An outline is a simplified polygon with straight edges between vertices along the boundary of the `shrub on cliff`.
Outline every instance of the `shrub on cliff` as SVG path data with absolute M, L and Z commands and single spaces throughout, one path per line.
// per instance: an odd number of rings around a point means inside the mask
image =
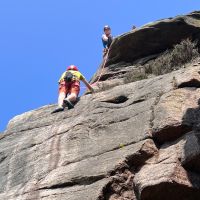
M 179 44 L 175 45 L 173 49 L 165 51 L 162 55 L 155 59 L 156 60 L 151 61 L 144 66 L 145 68 L 145 72 L 148 74 L 160 75 L 168 73 L 174 70 L 180 69 L 183 65 L 190 62 L 199 56 L 198 50 L 197 47 L 197 42 L 192 42 L 191 40 L 187 39 L 185 40 L 184 40 Z
M 200 57 L 197 46 L 197 41 L 193 42 L 189 39 L 185 39 L 181 43 L 174 46 L 173 49 L 167 50 L 161 55 L 155 59 L 150 61 L 143 66 L 143 70 L 140 70 L 136 75 L 135 71 L 131 73 L 127 74 L 127 75 L 124 80 L 126 84 L 127 83 L 148 78 L 149 75 L 160 75 L 168 73 L 172 71 L 177 70 L 184 66 L 186 64 L 193 61 L 195 58 Z

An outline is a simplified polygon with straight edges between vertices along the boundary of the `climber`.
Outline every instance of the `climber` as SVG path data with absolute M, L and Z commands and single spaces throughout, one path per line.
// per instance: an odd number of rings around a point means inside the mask
M 72 65 L 70 65 L 65 72 L 64 72 L 59 80 L 59 89 L 58 106 L 52 113 L 63 111 L 66 106 L 70 109 L 74 108 L 74 104 L 77 100 L 80 90 L 80 80 L 81 80 L 93 94 L 94 90 L 90 84 L 86 81 L 85 77 L 81 74 L 76 66 Z
M 104 27 L 104 34 L 102 36 L 102 41 L 104 49 L 103 52 L 103 58 L 107 53 L 109 48 L 113 40 L 113 38 L 111 34 L 111 28 L 107 25 L 105 26 Z
M 136 29 L 137 28 L 134 24 L 132 27 L 132 31 Z

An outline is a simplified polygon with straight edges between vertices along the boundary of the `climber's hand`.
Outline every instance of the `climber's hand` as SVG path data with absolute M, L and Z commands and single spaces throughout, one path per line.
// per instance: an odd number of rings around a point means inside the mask
M 92 88 L 88 89 L 85 93 L 85 95 L 96 93 L 94 92 L 96 91 Z
M 95 93 L 95 92 L 94 88 L 91 88 L 90 91 L 91 93 Z
M 86 95 L 91 94 L 93 93 L 89 90 L 85 90 L 87 91 L 83 94 Z

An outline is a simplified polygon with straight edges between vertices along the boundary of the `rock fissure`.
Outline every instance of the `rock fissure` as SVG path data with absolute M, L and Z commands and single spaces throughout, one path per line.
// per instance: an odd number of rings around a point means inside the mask
M 129 156 L 122 162 L 117 165 L 114 170 L 109 173 L 108 175 L 110 180 L 108 184 L 103 188 L 102 193 L 99 197 L 98 200 L 111 200 L 118 199 L 135 200 L 139 199 L 136 191 L 137 191 L 134 187 L 134 177 L 135 173 L 137 173 L 138 168 L 142 166 L 146 161 L 147 160 L 155 155 L 157 151 L 155 147 L 151 149 L 152 148 L 148 145 L 144 144 L 142 148 L 135 154 Z
M 74 179 L 69 182 L 60 183 L 55 185 L 51 185 L 50 187 L 45 187 L 39 186 L 39 190 L 51 190 L 55 189 L 66 188 L 79 185 L 80 186 L 90 185 L 95 183 L 96 182 L 106 177 L 103 175 L 99 176 L 97 176 L 91 177 L 93 176 L 87 177 L 83 177 L 79 179 Z

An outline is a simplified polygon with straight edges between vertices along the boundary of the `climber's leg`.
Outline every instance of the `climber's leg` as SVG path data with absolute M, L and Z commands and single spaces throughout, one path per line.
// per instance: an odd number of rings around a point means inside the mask
M 70 109 L 74 108 L 74 104 L 77 100 L 80 90 L 80 82 L 78 81 L 76 81 L 72 83 L 70 88 L 70 92 L 69 96 L 64 99 L 64 102 L 68 107 Z
M 62 92 L 59 94 L 58 101 L 58 107 L 64 108 L 64 100 L 66 96 L 66 93 Z
M 59 112 L 64 110 L 64 100 L 68 92 L 68 86 L 66 82 L 64 81 L 60 83 L 59 86 L 59 90 L 58 103 L 58 107 L 51 113 L 54 113 Z
M 66 98 L 65 97 L 64 102 L 68 108 L 69 109 L 75 108 L 74 107 L 74 102 L 76 101 L 77 97 L 77 95 L 73 93 L 71 94 Z
M 107 54 L 108 50 L 108 48 L 104 48 L 103 51 L 103 57 L 104 59 Z

